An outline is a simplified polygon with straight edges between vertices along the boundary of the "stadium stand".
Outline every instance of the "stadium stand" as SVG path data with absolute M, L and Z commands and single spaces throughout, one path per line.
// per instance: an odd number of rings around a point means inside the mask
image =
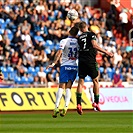
M 42 0 L 38 1 L 30 0 L 23 1 L 12 1 L 0 2 L 0 67 L 4 75 L 4 79 L 8 82 L 11 82 L 15 84 L 33 84 L 35 76 L 39 76 L 37 74 L 42 65 L 46 74 L 52 70 L 46 70 L 46 65 L 50 64 L 53 59 L 55 54 L 59 47 L 59 43 L 61 39 L 67 37 L 69 28 L 71 27 L 71 22 L 66 18 L 67 13 L 70 8 L 74 8 L 78 11 L 79 15 L 79 20 L 77 21 L 83 20 L 87 22 L 90 30 L 93 30 L 96 34 L 98 38 L 98 42 L 101 47 L 107 50 L 107 49 L 113 52 L 117 55 L 117 60 L 118 55 L 123 59 L 116 61 L 115 58 L 109 58 L 102 54 L 96 59 L 100 59 L 99 64 L 99 70 L 101 75 L 106 67 L 107 73 L 111 80 L 112 81 L 114 73 L 116 68 L 119 68 L 121 73 L 122 68 L 125 67 L 127 72 L 130 67 L 133 75 L 133 47 L 132 30 L 130 30 L 130 40 L 129 42 L 128 34 L 124 35 L 120 32 L 120 20 L 116 21 L 115 22 L 110 10 L 106 13 L 101 7 L 97 8 L 91 7 L 87 5 L 82 5 L 79 3 L 61 1 L 55 0 L 56 1 Z M 58 67 L 61 63 L 59 61 L 55 68 L 57 73 L 59 72 Z M 86 77 L 85 82 L 91 82 L 90 77 Z M 18 51 L 18 57 L 13 54 Z M 119 49 L 121 51 L 120 55 L 118 54 Z M 126 14 L 127 10 L 122 11 Z M 38 84 L 42 84 L 39 80 Z M 130 21 L 130 18 L 127 19 Z M 50 53 L 53 52 L 53 54 Z

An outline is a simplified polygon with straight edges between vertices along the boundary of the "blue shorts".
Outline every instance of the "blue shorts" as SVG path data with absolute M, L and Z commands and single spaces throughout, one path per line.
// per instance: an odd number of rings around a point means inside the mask
M 60 78 L 59 79 L 60 83 L 67 83 L 70 79 L 73 83 L 77 75 L 77 66 L 73 66 L 67 65 L 65 66 L 61 66 L 60 69 Z

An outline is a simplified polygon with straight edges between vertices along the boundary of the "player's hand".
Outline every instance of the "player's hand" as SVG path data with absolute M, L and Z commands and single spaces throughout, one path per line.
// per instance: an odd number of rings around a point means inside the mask
M 46 69 L 53 68 L 55 64 L 56 63 L 52 63 L 52 64 L 47 66 Z
M 107 53 L 106 54 L 111 57 L 115 56 L 114 55 L 113 53 L 107 51 Z
M 49 65 L 45 68 L 48 69 L 54 67 L 51 65 Z

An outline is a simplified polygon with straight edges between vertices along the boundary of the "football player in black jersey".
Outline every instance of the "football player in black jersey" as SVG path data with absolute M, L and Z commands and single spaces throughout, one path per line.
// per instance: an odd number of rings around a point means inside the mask
M 97 50 L 111 57 L 113 57 L 113 53 L 106 51 L 100 47 L 97 43 L 96 39 L 96 35 L 92 32 L 88 30 L 88 28 L 87 24 L 83 21 L 79 23 L 79 30 L 82 32 L 80 36 L 79 34 L 78 41 L 79 47 L 79 51 L 78 72 L 79 79 L 78 83 L 77 92 L 77 111 L 80 115 L 84 112 L 82 110 L 81 101 L 82 89 L 84 84 L 84 80 L 87 75 L 91 77 L 93 82 L 94 102 L 92 105 L 98 111 L 100 111 L 99 104 L 99 89 L 98 72 L 98 67 L 96 62 L 96 58 Z

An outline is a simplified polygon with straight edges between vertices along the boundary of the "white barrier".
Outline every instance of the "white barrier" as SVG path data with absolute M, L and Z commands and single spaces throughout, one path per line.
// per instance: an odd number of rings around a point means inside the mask
M 101 110 L 133 110 L 133 88 L 100 88 L 100 102 L 99 100 Z M 85 91 L 87 96 L 90 100 L 90 96 L 91 96 L 93 100 L 94 98 L 93 92 L 91 87 L 91 89 L 85 88 L 87 89 Z M 89 92 L 91 93 L 88 93 Z

